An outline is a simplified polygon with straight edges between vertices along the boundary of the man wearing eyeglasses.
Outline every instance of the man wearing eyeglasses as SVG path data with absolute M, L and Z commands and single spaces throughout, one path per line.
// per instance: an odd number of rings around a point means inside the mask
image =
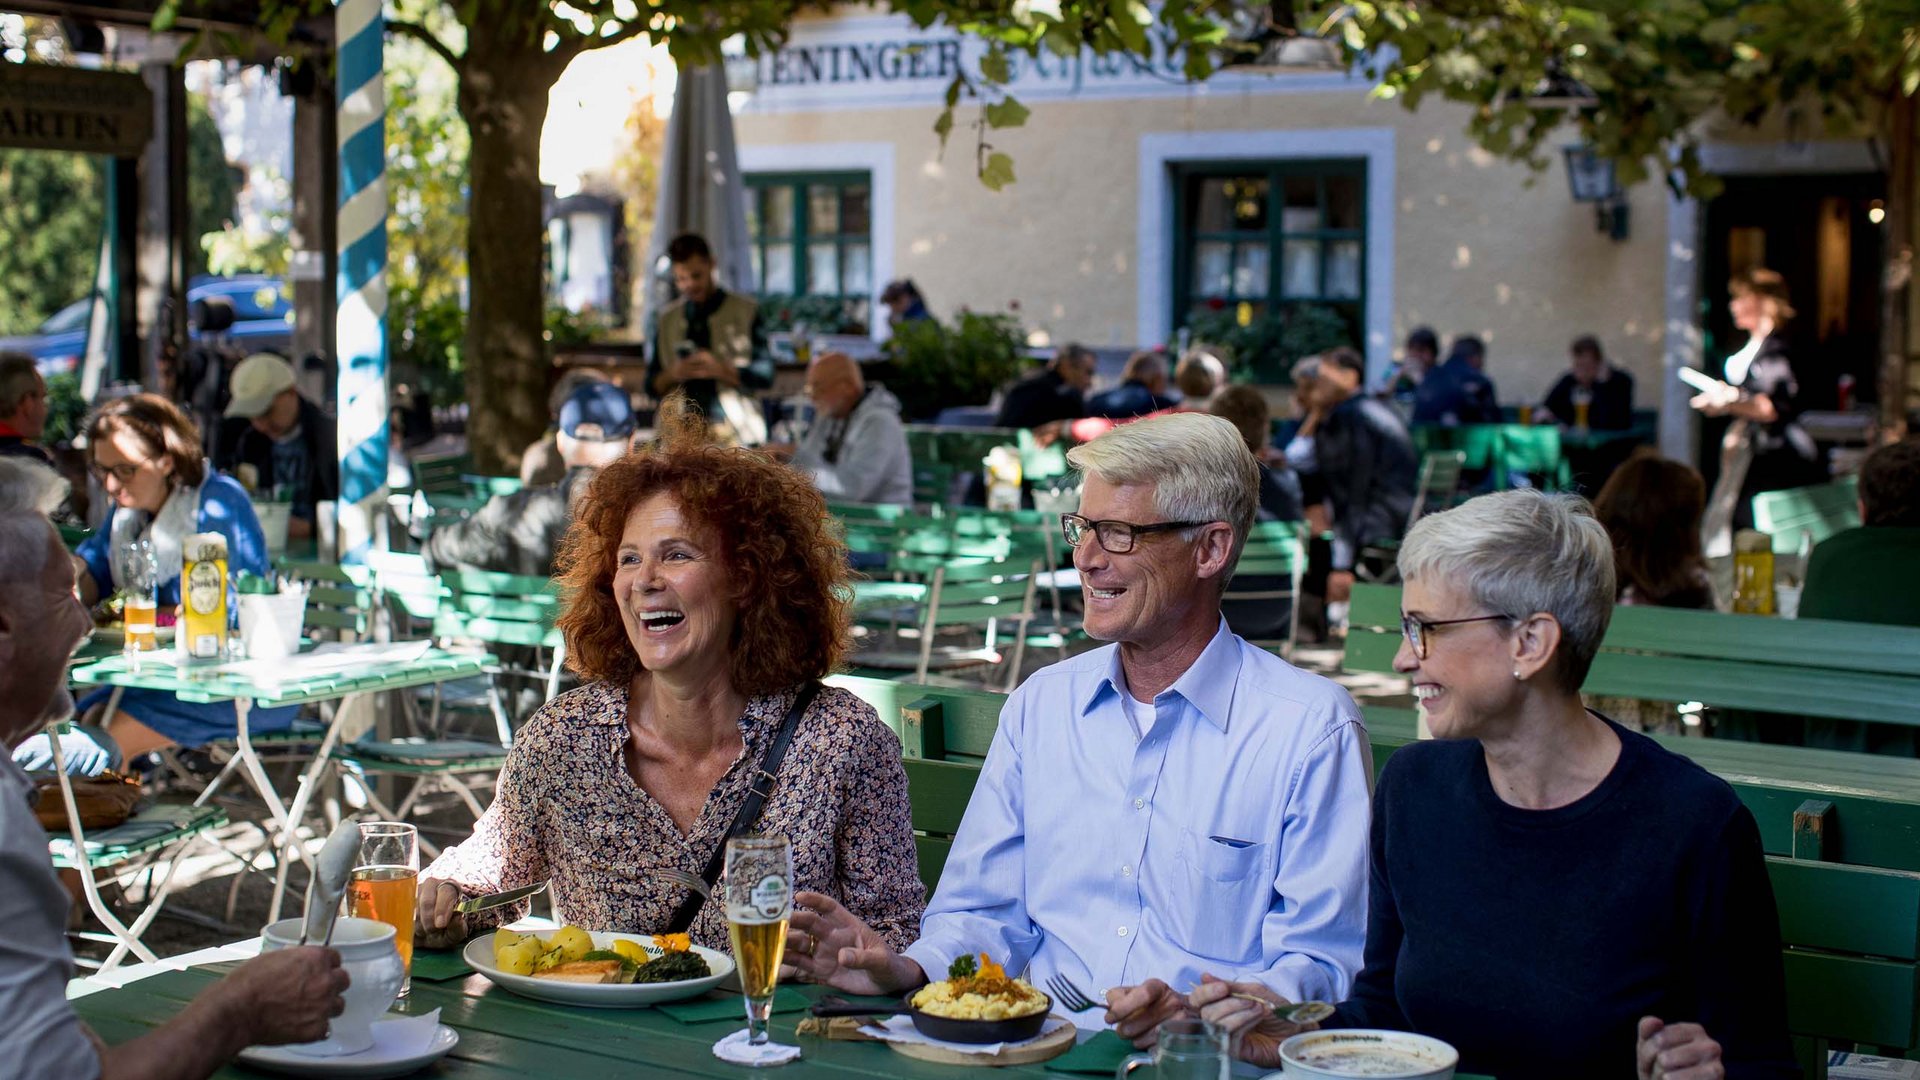
M 1059 978 L 1107 1005 L 1075 1016 L 1082 1025 L 1108 1024 L 1141 1046 L 1152 1044 L 1158 1024 L 1187 1010 L 1186 994 L 1205 977 L 1260 982 L 1290 1001 L 1341 1001 L 1360 965 L 1365 928 L 1370 751 L 1359 713 L 1346 691 L 1238 638 L 1221 619 L 1220 600 L 1255 516 L 1258 465 L 1232 424 L 1210 414 L 1182 413 L 1127 424 L 1068 453 L 1085 477 L 1079 513 L 1062 516 L 1082 584 L 1087 634 L 1109 644 L 1036 672 L 1010 698 L 916 943 L 898 955 L 830 898 L 802 892 L 787 953 L 799 975 L 857 993 L 895 993 L 943 976 L 956 957 L 981 952 L 1040 986 Z

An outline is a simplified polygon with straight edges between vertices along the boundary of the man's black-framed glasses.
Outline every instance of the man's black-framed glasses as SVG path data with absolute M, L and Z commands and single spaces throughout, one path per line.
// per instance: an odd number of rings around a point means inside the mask
M 1511 616 L 1502 614 L 1434 621 L 1420 619 L 1407 613 L 1402 615 L 1401 626 L 1404 638 L 1418 659 L 1425 660 L 1429 654 L 1432 631 L 1449 626 L 1491 621 L 1514 621 Z
M 1063 534 L 1070 548 L 1078 548 L 1089 533 L 1095 536 L 1100 546 L 1111 554 L 1127 554 L 1133 549 L 1137 537 L 1141 535 L 1203 526 L 1209 522 L 1191 521 L 1179 521 L 1148 524 L 1137 524 L 1113 519 L 1091 520 L 1077 514 L 1061 514 Z

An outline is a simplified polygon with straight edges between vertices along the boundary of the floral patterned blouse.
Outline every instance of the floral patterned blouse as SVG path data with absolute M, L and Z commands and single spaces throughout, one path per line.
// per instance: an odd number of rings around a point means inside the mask
M 764 752 L 795 699 L 798 689 L 751 699 L 740 722 L 745 749 L 714 788 L 690 833 L 683 837 L 665 808 L 635 782 L 625 766 L 629 688 L 600 681 L 561 694 L 540 709 L 517 736 L 499 780 L 496 797 L 468 840 L 441 853 L 422 875 L 453 882 L 469 897 L 547 881 L 558 917 L 591 930 L 662 933 L 687 890 L 646 872 L 650 867 L 675 867 L 698 875 L 723 840 L 746 795 Z M 796 729 L 756 831 L 785 834 L 792 839 L 796 890 L 818 891 L 839 901 L 897 950 L 915 941 L 925 900 L 917 866 L 900 744 L 865 702 L 843 689 L 823 687 Z M 693 941 L 717 949 L 729 948 L 723 905 L 709 901 L 690 927 Z M 526 913 L 525 903 L 469 916 L 470 929 L 511 921 Z

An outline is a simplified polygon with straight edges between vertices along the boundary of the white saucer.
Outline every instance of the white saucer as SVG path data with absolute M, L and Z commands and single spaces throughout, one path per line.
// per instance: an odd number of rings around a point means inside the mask
M 396 1056 L 384 1051 L 378 1044 L 360 1053 L 329 1057 L 315 1057 L 297 1053 L 284 1046 L 251 1047 L 238 1054 L 239 1061 L 260 1068 L 299 1077 L 352 1078 L 356 1080 L 375 1080 L 406 1075 L 425 1067 L 449 1052 L 458 1044 L 459 1036 L 454 1029 L 443 1023 L 439 1025 L 432 1040 L 426 1049 L 416 1054 Z

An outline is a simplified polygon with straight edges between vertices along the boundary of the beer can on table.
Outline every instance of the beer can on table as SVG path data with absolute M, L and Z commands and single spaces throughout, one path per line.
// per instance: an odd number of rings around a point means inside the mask
M 228 625 L 227 596 L 227 543 L 225 537 L 217 533 L 200 533 L 188 536 L 183 543 L 183 570 L 181 582 L 182 613 L 179 632 L 186 654 L 193 659 L 220 659 L 225 657 Z

